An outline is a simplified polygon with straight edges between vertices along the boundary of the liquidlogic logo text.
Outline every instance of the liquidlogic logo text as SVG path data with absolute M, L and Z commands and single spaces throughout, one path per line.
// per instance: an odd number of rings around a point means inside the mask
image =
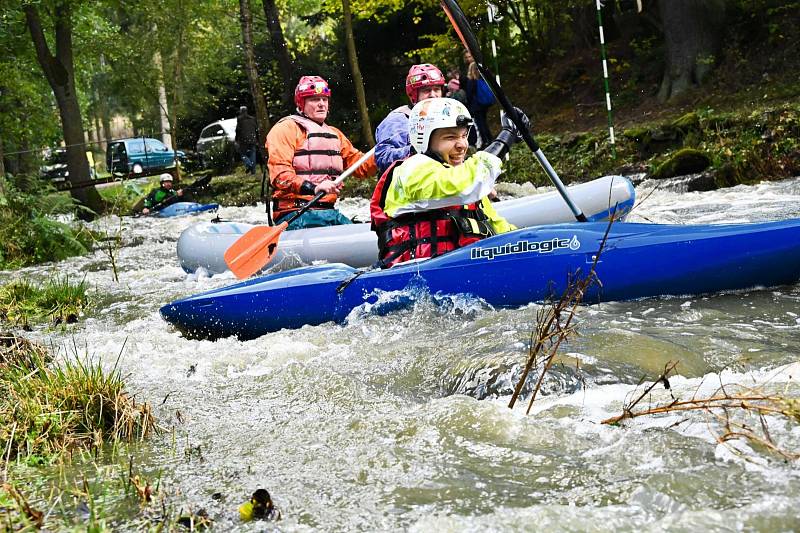
M 486 259 L 491 260 L 497 257 L 514 254 L 531 253 L 547 253 L 561 249 L 567 249 L 576 250 L 580 248 L 580 243 L 575 234 L 571 239 L 563 238 L 555 238 L 547 240 L 530 242 L 528 241 L 519 241 L 498 246 L 484 248 L 480 247 L 473 248 L 471 251 L 470 259 Z

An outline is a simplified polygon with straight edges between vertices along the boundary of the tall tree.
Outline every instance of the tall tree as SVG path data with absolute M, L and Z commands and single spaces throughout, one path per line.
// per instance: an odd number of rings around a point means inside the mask
M 297 80 L 294 63 L 290 55 L 281 24 L 278 11 L 275 0 L 263 0 L 263 7 L 267 25 L 273 50 L 276 55 L 283 82 L 283 103 L 285 108 L 290 112 L 294 109 L 294 86 Z
M 240 20 L 241 24 L 245 58 L 245 67 L 250 86 L 251 93 L 255 108 L 259 131 L 259 144 L 263 145 L 266 137 L 266 133 L 271 127 L 267 109 L 265 97 L 260 83 L 255 56 L 253 44 L 252 29 L 252 16 L 250 0 L 240 0 Z
M 186 29 L 184 25 L 180 25 L 177 30 L 176 43 L 174 55 L 173 81 L 173 105 L 170 106 L 170 122 L 172 130 L 176 129 L 177 125 L 177 117 L 178 109 L 183 109 L 184 91 L 183 71 L 187 53 L 186 38 Z M 183 13 L 185 12 L 183 0 L 178 0 L 178 12 Z M 173 147 L 177 152 L 177 133 L 173 131 Z
M 160 121 L 160 131 L 162 142 L 166 145 L 175 149 L 173 138 L 171 133 L 169 107 L 167 100 L 166 88 L 164 84 L 165 77 L 164 72 L 164 67 L 160 50 L 156 45 L 153 57 L 153 65 L 156 72 L 156 76 L 158 96 L 158 109 Z
M 4 153 L 3 144 L 3 140 L 0 136 L 0 195 L 4 194 L 3 186 L 5 175 Z
M 356 92 L 357 102 L 361 118 L 362 133 L 364 141 L 371 146 L 375 145 L 371 124 L 367 107 L 363 79 L 360 70 L 353 32 L 352 23 L 352 18 L 349 0 L 342 0 L 343 18 L 347 51 Z
M 663 25 L 666 48 L 666 66 L 659 93 L 659 99 L 665 101 L 685 91 L 693 86 L 700 85 L 716 64 L 723 34 L 725 17 L 725 0 L 658 0 L 659 10 Z
M 66 147 L 67 165 L 72 184 L 91 184 L 89 164 L 85 152 L 86 148 L 79 102 L 75 84 L 72 43 L 73 4 L 68 0 L 54 0 L 49 11 L 55 30 L 55 56 L 51 52 L 45 36 L 37 6 L 28 4 L 23 7 L 27 23 L 35 48 L 38 61 L 52 90 L 58 105 Z M 102 212 L 103 202 L 94 186 L 89 186 L 71 189 L 71 194 L 75 200 L 95 213 Z M 89 212 L 81 211 L 81 217 L 90 218 Z

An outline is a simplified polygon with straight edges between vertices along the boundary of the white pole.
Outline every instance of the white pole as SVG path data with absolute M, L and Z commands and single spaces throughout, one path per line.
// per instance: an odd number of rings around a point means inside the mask
M 495 78 L 498 86 L 501 86 L 498 61 L 497 56 L 497 48 L 493 30 L 492 29 L 492 25 L 496 20 L 500 20 L 496 17 L 497 9 L 498 9 L 492 2 L 487 2 L 487 11 L 489 26 L 491 33 L 491 44 L 494 66 Z M 501 107 L 500 113 L 501 125 L 504 114 L 504 111 Z M 483 144 L 487 144 L 491 140 L 485 140 Z M 506 154 L 506 161 L 509 158 L 509 154 Z
M 600 41 L 605 93 L 609 136 L 612 155 L 616 159 L 615 138 L 613 123 L 611 99 L 609 85 L 609 79 L 606 55 L 606 51 L 604 33 L 601 12 L 602 5 L 601 0 L 596 0 L 597 14 Z

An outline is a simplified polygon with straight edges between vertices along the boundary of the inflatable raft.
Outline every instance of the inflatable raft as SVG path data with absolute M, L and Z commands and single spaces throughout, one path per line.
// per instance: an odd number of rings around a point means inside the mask
M 282 234 L 276 255 L 269 265 L 273 270 L 282 270 L 319 261 L 342 263 L 355 267 L 369 266 L 377 261 L 377 237 L 368 223 L 288 231 Z M 192 273 L 201 267 L 211 274 L 217 274 L 228 270 L 223 256 L 226 249 L 254 225 L 232 222 L 202 222 L 185 229 L 177 242 L 177 253 L 182 268 L 187 272 Z M 609 176 L 567 188 L 571 197 L 590 220 L 602 220 L 608 218 L 609 212 L 616 204 L 619 213 L 626 213 L 633 207 L 635 192 L 630 180 L 621 176 Z M 573 221 L 574 217 L 557 192 L 543 194 L 498 202 L 495 206 L 499 213 L 518 227 Z
M 207 204 L 203 204 L 192 202 L 176 202 L 165 207 L 155 212 L 152 216 L 161 217 L 170 217 L 181 216 L 200 213 L 210 211 L 214 211 L 219 208 L 219 204 L 215 203 Z
M 257 278 L 175 301 L 160 308 L 162 317 L 188 336 L 214 339 L 234 335 L 245 340 L 285 328 L 344 321 L 352 311 L 359 308 L 382 314 L 412 302 L 416 291 L 423 290 L 433 294 L 467 294 L 496 307 L 517 307 L 563 293 L 570 275 L 590 270 L 608 228 L 608 222 L 589 222 L 533 227 L 495 236 L 433 259 L 405 263 L 386 270 L 359 271 L 344 264 L 310 266 Z M 668 225 L 613 222 L 595 271 L 602 285 L 593 285 L 583 299 L 584 303 L 633 299 L 663 295 L 694 295 L 720 291 L 791 284 L 800 279 L 800 218 L 772 223 L 716 225 Z

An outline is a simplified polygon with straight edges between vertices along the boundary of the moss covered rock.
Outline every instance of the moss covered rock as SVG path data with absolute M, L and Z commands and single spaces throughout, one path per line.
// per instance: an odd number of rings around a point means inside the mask
M 698 150 L 690 148 L 685 148 L 676 152 L 665 160 L 662 164 L 657 167 L 650 177 L 654 179 L 662 179 L 702 172 L 710 166 L 711 162 L 708 156 Z
M 699 126 L 699 118 L 696 112 L 691 112 L 683 115 L 674 120 L 671 124 L 675 127 L 685 130 L 697 129 Z

